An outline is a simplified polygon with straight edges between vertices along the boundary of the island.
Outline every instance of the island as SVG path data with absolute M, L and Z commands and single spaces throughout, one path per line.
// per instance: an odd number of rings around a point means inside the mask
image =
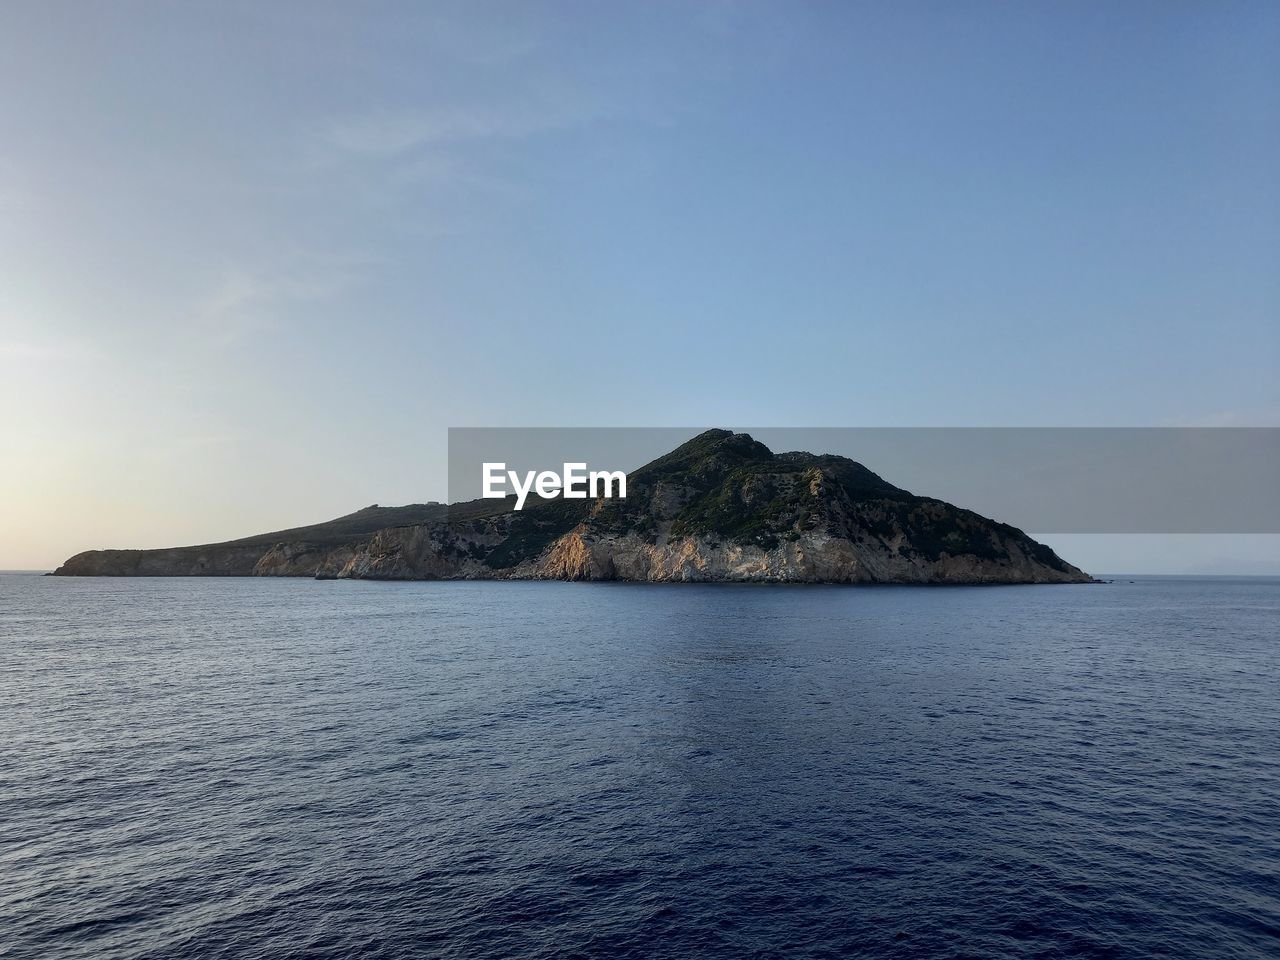
M 74 555 L 52 574 L 58 576 L 287 576 L 329 579 L 426 580 L 586 580 L 660 582 L 785 582 L 851 584 L 1054 584 L 1091 582 L 1091 577 L 1015 527 L 893 485 L 847 457 L 799 452 L 775 453 L 747 434 L 711 429 L 627 476 L 627 498 L 586 500 L 557 498 L 532 501 L 516 511 L 514 498 L 384 508 L 376 505 L 328 522 L 216 544 L 150 550 L 92 550 Z

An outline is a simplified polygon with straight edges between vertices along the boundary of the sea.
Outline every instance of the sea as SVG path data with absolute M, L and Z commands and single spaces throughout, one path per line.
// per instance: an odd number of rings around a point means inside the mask
M 1280 955 L 1280 579 L 1118 577 L 1103 585 L 954 587 L 315 581 L 303 579 L 77 579 L 0 575 L 0 955 L 8 960 L 199 958 L 1274 958 Z

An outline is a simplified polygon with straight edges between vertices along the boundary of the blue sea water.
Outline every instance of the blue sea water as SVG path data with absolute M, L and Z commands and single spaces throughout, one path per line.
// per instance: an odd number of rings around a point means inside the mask
M 82 580 L 0 575 L 0 954 L 7 958 L 792 957 L 1277 957 L 1280 942 L 1280 580 L 1144 579 L 1096 587 L 860 588 L 524 583 L 387 583 L 236 579 Z

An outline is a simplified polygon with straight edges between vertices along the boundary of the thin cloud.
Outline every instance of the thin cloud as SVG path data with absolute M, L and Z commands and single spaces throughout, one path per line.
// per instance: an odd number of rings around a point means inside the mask
M 360 282 L 362 273 L 352 267 L 289 273 L 271 274 L 232 267 L 226 270 L 210 291 L 196 302 L 189 312 L 195 326 L 206 331 L 212 346 L 228 347 L 254 334 L 278 328 L 291 308 L 297 305 L 321 303 L 337 298 Z
M 22 363 L 70 360 L 89 356 L 88 342 L 81 338 L 70 338 L 33 336 L 28 338 L 0 340 L 0 362 Z
M 515 140 L 572 129 L 590 122 L 599 116 L 598 106 L 590 98 L 571 91 L 558 91 L 508 103 L 426 108 L 375 109 L 365 114 L 332 120 L 321 138 L 329 145 L 349 154 L 371 157 L 398 157 L 429 146 L 495 140 Z

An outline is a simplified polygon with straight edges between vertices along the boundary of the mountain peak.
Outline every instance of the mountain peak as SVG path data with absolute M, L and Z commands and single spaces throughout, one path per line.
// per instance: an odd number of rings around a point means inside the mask
M 634 475 L 639 479 L 655 479 L 674 473 L 692 472 L 702 474 L 736 468 L 747 463 L 768 463 L 775 458 L 770 449 L 746 433 L 736 433 L 723 429 L 710 429 L 692 438 L 665 455 L 640 468 Z

